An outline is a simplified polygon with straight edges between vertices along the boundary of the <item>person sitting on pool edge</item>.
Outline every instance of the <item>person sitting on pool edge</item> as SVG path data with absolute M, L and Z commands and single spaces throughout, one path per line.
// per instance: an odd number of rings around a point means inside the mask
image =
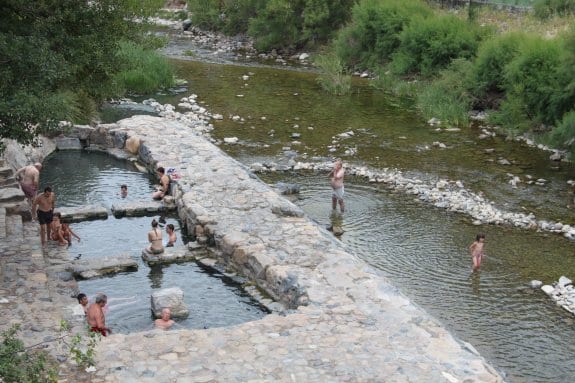
M 156 255 L 164 252 L 164 248 L 162 242 L 162 231 L 158 229 L 158 223 L 154 218 L 151 223 L 152 230 L 148 232 L 148 241 L 150 242 L 150 246 L 147 247 L 146 250 L 147 253 Z
M 169 194 L 170 178 L 169 176 L 165 174 L 165 169 L 162 167 L 158 167 L 157 170 L 157 174 L 159 175 L 160 179 L 160 189 L 153 193 L 152 198 L 157 200 L 160 199 Z

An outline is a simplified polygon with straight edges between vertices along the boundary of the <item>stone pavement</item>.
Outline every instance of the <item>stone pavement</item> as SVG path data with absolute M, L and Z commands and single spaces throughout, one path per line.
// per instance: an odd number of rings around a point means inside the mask
M 176 166 L 182 177 L 177 184 L 176 201 L 180 218 L 200 243 L 205 243 L 221 265 L 245 276 L 284 306 L 283 310 L 259 320 L 230 327 L 199 330 L 176 329 L 165 332 L 158 330 L 129 334 L 114 334 L 105 338 L 97 345 L 96 372 L 81 371 L 68 363 L 62 366 L 60 382 L 144 382 L 165 383 L 200 382 L 459 382 L 503 382 L 503 378 L 468 344 L 455 338 L 429 315 L 409 301 L 372 268 L 346 251 L 345 247 L 323 228 L 309 220 L 301 210 L 277 194 L 251 174 L 248 170 L 184 124 L 155 117 L 139 116 L 95 129 L 100 134 L 110 134 L 99 141 L 121 146 L 123 141 L 130 142 L 139 159 L 150 168 Z M 63 282 L 62 264 L 67 262 L 60 248 L 49 248 L 42 253 L 36 244 L 29 249 L 19 247 L 5 258 L 14 258 L 2 272 L 3 281 L 18 271 L 22 285 L 13 282 L 8 293 L 19 303 L 21 314 L 33 321 L 40 318 L 37 308 L 27 306 L 45 302 L 35 296 L 47 298 L 45 303 L 62 306 L 60 315 L 66 317 L 65 302 L 73 282 Z M 58 308 L 49 308 L 47 304 L 39 309 L 52 310 L 40 330 L 53 330 L 58 317 Z M 23 281 L 28 273 L 35 278 L 35 283 Z M 41 335 L 30 328 L 28 333 Z M 26 293 L 32 298 L 25 303 Z M 26 262 L 31 257 L 36 263 Z

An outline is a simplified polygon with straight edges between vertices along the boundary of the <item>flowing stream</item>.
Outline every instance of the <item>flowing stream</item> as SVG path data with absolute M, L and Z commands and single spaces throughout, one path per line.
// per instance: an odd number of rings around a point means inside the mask
M 538 279 L 550 285 L 562 275 L 575 279 L 575 244 L 558 235 L 498 226 L 474 226 L 468 217 L 421 204 L 409 196 L 392 192 L 383 186 L 348 177 L 346 181 L 346 212 L 343 217 L 331 216 L 330 192 L 326 174 L 289 172 L 261 175 L 270 185 L 280 181 L 301 184 L 301 193 L 294 201 L 321 225 L 341 224 L 345 232 L 340 238 L 354 253 L 379 270 L 408 297 L 437 318 L 455 335 L 471 344 L 512 382 L 570 382 L 575 375 L 572 357 L 575 353 L 575 317 L 556 306 L 543 292 L 527 288 L 529 280 Z M 340 155 L 345 163 L 368 166 L 375 169 L 396 168 L 409 175 L 429 181 L 445 178 L 462 181 L 469 190 L 482 193 L 501 209 L 534 214 L 539 218 L 575 224 L 574 201 L 566 180 L 575 179 L 575 166 L 551 161 L 548 153 L 508 139 L 505 133 L 497 129 L 495 138 L 479 139 L 480 128 L 470 128 L 455 132 L 437 131 L 416 114 L 410 101 L 394 98 L 370 88 L 367 80 L 354 79 L 352 94 L 340 97 L 329 96 L 319 90 L 314 73 L 257 66 L 226 65 L 174 59 L 181 76 L 191 83 L 188 94 L 155 96 L 159 102 L 177 104 L 181 97 L 193 92 L 209 111 L 225 116 L 222 121 L 214 121 L 213 138 L 238 137 L 237 145 L 222 144 L 222 149 L 244 163 L 285 161 L 289 157 L 301 161 L 327 160 Z M 472 274 L 468 247 L 478 232 L 487 233 L 486 257 L 480 273 Z M 515 188 L 508 182 L 513 175 L 524 181 Z M 540 178 L 545 180 L 545 186 L 526 183 Z M 353 130 L 353 136 L 343 139 L 336 135 Z M 434 146 L 434 142 L 445 143 L 445 149 Z M 508 160 L 512 165 L 501 165 L 502 159 Z

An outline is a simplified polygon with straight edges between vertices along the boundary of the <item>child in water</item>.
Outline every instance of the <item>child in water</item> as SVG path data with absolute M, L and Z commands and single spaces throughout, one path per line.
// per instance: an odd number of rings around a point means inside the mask
M 477 234 L 476 239 L 469 247 L 471 256 L 473 261 L 473 271 L 479 270 L 482 259 L 484 255 L 483 249 L 484 251 L 485 234 Z

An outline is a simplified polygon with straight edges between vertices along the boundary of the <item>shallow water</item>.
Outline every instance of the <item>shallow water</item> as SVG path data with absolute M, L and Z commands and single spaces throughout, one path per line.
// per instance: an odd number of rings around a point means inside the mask
M 109 310 L 106 323 L 116 332 L 123 333 L 153 329 L 153 320 L 150 307 L 150 296 L 154 290 L 179 286 L 184 292 L 184 300 L 190 310 L 190 316 L 186 319 L 176 319 L 177 327 L 194 328 L 207 328 L 233 325 L 258 319 L 266 315 L 265 311 L 233 281 L 217 272 L 206 270 L 193 262 L 150 267 L 141 260 L 141 252 L 148 244 L 147 237 L 152 217 L 140 217 L 116 219 L 111 216 L 106 220 L 87 221 L 71 224 L 72 230 L 82 238 L 79 242 L 74 239 L 69 249 L 69 257 L 85 259 L 124 254 L 128 254 L 138 261 L 138 271 L 121 273 L 113 276 L 79 282 L 79 289 L 91 298 L 98 292 L 105 292 L 109 298 Z M 139 172 L 127 162 L 117 160 L 104 154 L 69 151 L 56 153 L 45 160 L 41 178 L 41 185 L 52 185 L 57 197 L 56 207 L 94 205 L 110 208 L 115 203 L 150 199 L 154 185 L 148 175 Z M 175 224 L 178 240 L 175 246 L 185 246 L 186 238 L 176 217 L 167 216 L 165 224 Z M 120 184 L 128 184 L 128 195 L 124 200 L 119 194 Z M 167 236 L 164 231 L 163 237 L 165 243 Z
M 286 161 L 294 152 L 298 161 L 324 160 L 339 156 L 347 163 L 370 166 L 375 169 L 398 168 L 406 174 L 427 180 L 443 177 L 462 181 L 469 190 L 483 193 L 501 209 L 535 214 L 539 219 L 552 219 L 575 225 L 575 209 L 566 181 L 575 178 L 575 166 L 547 160 L 550 154 L 506 139 L 503 131 L 495 138 L 480 140 L 477 127 L 457 132 L 436 131 L 414 113 L 410 100 L 400 100 L 372 90 L 367 80 L 354 79 L 352 95 L 333 98 L 321 92 L 313 74 L 268 68 L 207 64 L 199 62 L 175 61 L 179 68 L 180 76 L 187 79 L 200 102 L 212 112 L 222 114 L 225 120 L 214 122 L 214 138 L 239 137 L 239 145 L 222 145 L 222 149 L 243 163 Z M 412 196 L 392 193 L 380 185 L 370 185 L 359 179 L 347 178 L 346 183 L 346 212 L 341 223 L 345 232 L 341 239 L 352 251 L 386 275 L 389 280 L 414 302 L 441 321 L 449 331 L 471 344 L 512 382 L 570 382 L 575 373 L 574 317 L 558 307 L 540 291 L 526 288 L 527 283 L 534 278 L 550 284 L 563 275 L 575 279 L 575 244 L 557 235 L 493 226 L 473 226 L 467 217 L 415 202 Z M 306 173 L 263 175 L 268 182 L 284 181 L 302 184 L 302 192 L 296 201 L 313 219 L 326 226 L 332 225 L 329 188 L 326 174 Z M 486 258 L 479 274 L 472 275 L 468 246 L 479 231 L 487 233 Z M 509 184 L 510 174 L 528 180 L 527 175 L 548 180 L 546 186 L 520 184 L 516 190 Z M 158 97 L 159 102 L 176 104 L 183 95 Z M 351 130 L 356 134 L 344 140 L 333 137 Z M 447 144 L 447 150 L 433 147 L 435 141 Z M 512 165 L 499 165 L 500 158 L 511 161 Z M 244 121 L 231 121 L 233 114 L 242 117 Z M 291 133 L 301 133 L 301 138 L 294 140 Z M 344 155 L 350 149 L 356 150 L 356 155 Z

